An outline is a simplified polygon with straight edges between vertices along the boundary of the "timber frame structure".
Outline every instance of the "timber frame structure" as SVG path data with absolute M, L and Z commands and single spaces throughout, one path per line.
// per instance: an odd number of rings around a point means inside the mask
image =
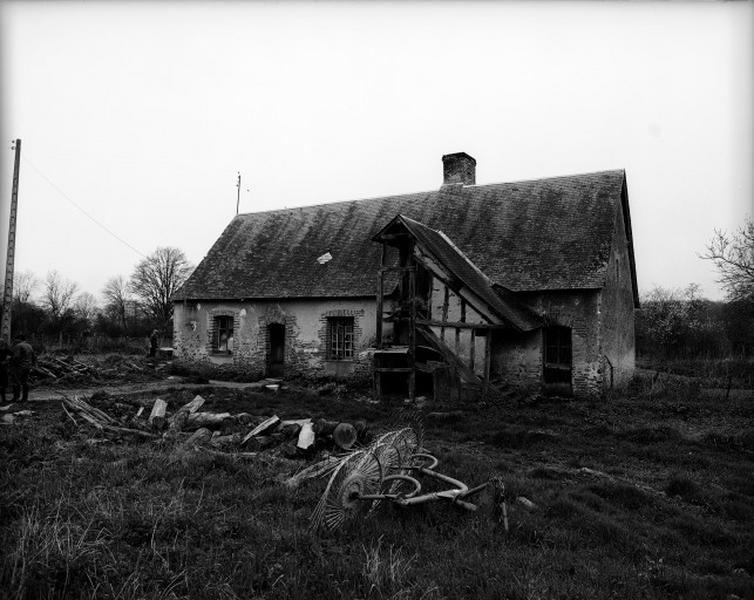
M 420 391 L 426 393 L 430 387 L 435 397 L 441 388 L 448 390 L 451 397 L 460 399 L 465 391 L 471 391 L 485 399 L 490 390 L 499 392 L 491 382 L 492 340 L 494 334 L 504 334 L 505 330 L 530 331 L 542 325 L 537 317 L 512 299 L 509 291 L 495 290 L 491 281 L 443 234 L 405 216 L 399 214 L 372 239 L 382 244 L 377 295 L 376 347 L 374 357 L 374 394 L 377 399 L 384 396 L 386 379 L 406 378 L 408 398 L 413 399 L 417 394 L 417 378 L 426 383 Z M 391 327 L 393 335 L 384 338 Z

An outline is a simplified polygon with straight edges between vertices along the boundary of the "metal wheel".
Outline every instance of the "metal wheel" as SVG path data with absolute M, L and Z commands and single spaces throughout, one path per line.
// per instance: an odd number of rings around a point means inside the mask
M 379 461 L 371 451 L 359 451 L 345 458 L 332 474 L 325 490 L 311 518 L 311 529 L 317 529 L 323 527 L 330 530 L 336 529 L 358 513 L 367 510 L 370 502 L 360 500 L 361 495 L 378 493 L 382 482 L 382 468 Z

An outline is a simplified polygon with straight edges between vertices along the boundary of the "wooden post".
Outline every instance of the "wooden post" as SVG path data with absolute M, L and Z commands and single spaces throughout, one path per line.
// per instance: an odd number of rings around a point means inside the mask
M 415 396 L 415 355 L 416 333 L 415 329 L 416 321 L 416 308 L 415 287 L 416 270 L 413 266 L 409 271 L 409 295 L 410 301 L 409 324 L 409 364 L 411 371 L 409 374 L 409 397 L 412 401 Z
M 444 323 L 448 321 L 449 299 L 449 289 L 447 285 L 444 285 L 444 293 L 442 311 L 442 322 Z M 441 333 L 440 337 L 443 342 L 445 341 L 445 328 L 443 325 L 441 328 Z
M 472 372 L 474 371 L 475 361 L 475 331 L 472 327 L 470 337 L 470 347 L 469 351 L 470 361 L 470 368 Z
M 7 244 L 5 277 L 2 304 L 2 319 L 0 325 L 0 336 L 10 342 L 11 332 L 11 311 L 13 295 L 13 287 L 17 212 L 19 177 L 21 145 L 21 140 L 16 138 L 14 146 L 15 152 L 10 211 L 9 216 L 9 226 Z
M 489 388 L 490 382 L 491 351 L 491 339 L 492 331 L 488 329 L 485 344 L 484 378 L 483 399 L 486 400 Z
M 376 349 L 382 349 L 383 323 L 383 300 L 384 278 L 384 274 L 382 270 L 380 270 L 379 276 L 377 296 L 376 319 Z

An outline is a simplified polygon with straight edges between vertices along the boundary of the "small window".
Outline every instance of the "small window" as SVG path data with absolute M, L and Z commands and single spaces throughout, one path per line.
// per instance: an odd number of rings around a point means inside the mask
M 215 323 L 213 345 L 213 350 L 216 352 L 228 353 L 229 355 L 233 350 L 233 316 L 219 316 L 215 318 Z
M 354 317 L 333 317 L 328 319 L 328 334 L 327 339 L 328 343 L 327 356 L 328 360 L 352 360 L 354 355 Z

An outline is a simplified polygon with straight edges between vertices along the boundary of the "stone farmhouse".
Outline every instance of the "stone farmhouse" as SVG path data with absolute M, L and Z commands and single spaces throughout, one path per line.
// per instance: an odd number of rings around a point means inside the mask
M 443 156 L 444 181 L 435 191 L 238 215 L 233 219 L 174 299 L 174 345 L 178 359 L 230 365 L 256 376 L 320 375 L 370 377 L 376 395 L 425 395 L 441 400 L 520 389 L 560 395 L 597 396 L 632 377 L 635 362 L 634 311 L 639 302 L 625 171 L 619 170 L 492 185 L 475 185 L 476 161 L 464 152 Z

